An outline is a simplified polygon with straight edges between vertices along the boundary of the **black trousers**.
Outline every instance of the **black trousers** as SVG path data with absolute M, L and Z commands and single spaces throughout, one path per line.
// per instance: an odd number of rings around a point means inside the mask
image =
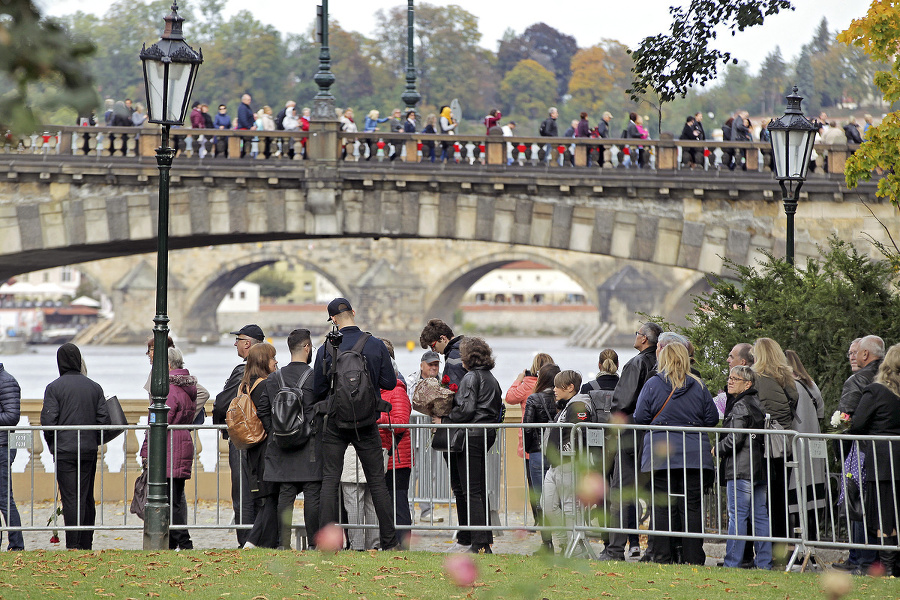
M 353 444 L 364 472 L 379 523 L 381 549 L 391 549 L 398 545 L 393 519 L 394 511 L 385 480 L 381 439 L 376 424 L 355 429 L 339 429 L 329 421 L 323 431 L 323 476 L 321 496 L 321 525 L 339 522 L 339 502 L 338 489 L 346 449 L 349 444 Z
M 278 491 L 276 486 L 268 486 L 274 492 L 264 495 L 258 495 L 253 498 L 256 514 L 253 526 L 247 535 L 247 541 L 255 546 L 274 549 L 279 546 L 280 527 L 277 513 Z
M 493 532 L 489 530 L 469 530 L 466 526 L 488 526 L 489 507 L 486 486 L 486 467 L 485 460 L 487 451 L 494 441 L 490 436 L 496 432 L 490 431 L 487 440 L 482 436 L 469 436 L 467 447 L 463 452 L 449 452 L 449 464 L 451 476 L 451 486 L 456 499 L 458 520 L 460 528 L 457 538 L 459 544 L 478 546 L 493 544 Z
M 412 525 L 412 516 L 410 511 L 408 494 L 411 471 L 410 467 L 391 469 L 385 472 L 385 482 L 394 505 L 395 524 L 400 525 Z M 402 537 L 409 537 L 410 530 L 402 532 Z
M 77 454 L 58 454 L 56 458 L 56 475 L 65 526 L 91 526 L 95 524 L 96 512 L 94 494 L 94 483 L 97 465 L 97 453 L 96 451 Z M 92 550 L 93 531 L 89 530 L 65 531 L 66 549 Z
M 246 451 L 242 451 L 237 448 L 229 440 L 229 463 L 231 474 L 231 493 L 233 505 L 235 525 L 245 524 L 252 525 L 255 521 L 257 509 L 251 493 Z M 243 546 L 249 535 L 249 529 L 236 529 L 238 546 Z
M 654 470 L 652 478 L 654 499 L 653 520 L 653 528 L 658 531 L 687 532 L 703 533 L 703 513 L 702 509 L 703 481 L 701 469 Z M 653 561 L 661 563 L 675 563 L 675 547 L 681 542 L 683 563 L 701 565 L 705 563 L 706 556 L 703 547 L 703 538 L 693 537 L 653 536 Z
M 187 525 L 187 503 L 184 490 L 185 490 L 186 479 L 180 478 L 167 478 L 169 499 L 172 509 L 171 525 Z M 193 549 L 193 544 L 187 529 L 170 529 L 169 538 L 169 548 L 186 550 Z
M 314 546 L 316 535 L 320 528 L 321 489 L 322 485 L 321 481 L 310 481 L 306 482 L 280 482 L 279 486 L 277 510 L 280 528 L 280 547 L 290 548 L 291 530 L 293 505 L 297 495 L 302 492 L 304 496 L 304 521 L 310 547 Z

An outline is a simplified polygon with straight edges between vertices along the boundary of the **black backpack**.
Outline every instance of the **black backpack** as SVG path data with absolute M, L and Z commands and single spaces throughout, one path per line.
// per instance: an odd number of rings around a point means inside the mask
M 285 450 L 299 449 L 305 445 L 314 434 L 313 420 L 307 417 L 303 408 L 303 392 L 302 387 L 312 371 L 311 367 L 301 375 L 295 387 L 286 386 L 281 370 L 277 368 L 276 372 L 280 388 L 271 401 L 272 437 L 278 447 Z
M 614 390 L 602 390 L 598 381 L 595 379 L 587 383 L 591 389 L 586 393 L 589 397 L 592 411 L 590 417 L 591 422 L 598 423 L 609 423 Z
M 350 429 L 375 424 L 379 415 L 380 394 L 372 384 L 367 361 L 362 352 L 364 345 L 372 335 L 364 332 L 353 347 L 347 351 L 337 351 L 337 355 L 332 357 L 332 366 L 334 370 L 334 389 L 329 412 L 329 416 L 338 428 Z

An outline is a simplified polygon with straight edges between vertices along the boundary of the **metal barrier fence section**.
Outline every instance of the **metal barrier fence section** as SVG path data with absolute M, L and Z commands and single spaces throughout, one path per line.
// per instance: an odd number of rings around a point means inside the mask
M 647 535 L 655 554 L 691 562 L 706 542 L 755 543 L 764 560 L 772 551 L 759 544 L 794 544 L 788 567 L 802 557 L 805 562 L 816 549 L 899 550 L 896 527 L 900 520 L 900 436 L 852 436 L 840 434 L 803 434 L 788 430 L 758 430 L 581 423 L 526 424 L 434 425 L 428 418 L 414 417 L 412 423 L 393 426 L 408 430 L 414 459 L 408 489 L 394 489 L 414 507 L 440 509 L 447 520 L 423 519 L 415 524 L 396 524 L 398 531 L 480 531 L 505 532 L 536 531 L 571 556 L 597 557 L 590 540 L 604 539 L 607 550 L 623 550 L 630 536 Z M 142 521 L 127 511 L 141 467 L 137 449 L 120 438 L 100 447 L 96 456 L 82 443 L 100 432 L 121 429 L 141 435 L 147 425 L 69 428 L 32 426 L 2 427 L 10 434 L 5 473 L 16 471 L 17 488 L 11 476 L 0 480 L 0 506 L 6 521 L 0 531 L 142 530 Z M 96 469 L 95 493 L 123 508 L 110 514 L 101 503 L 93 524 L 63 524 L 58 515 L 58 493 L 52 514 L 37 514 L 36 480 L 62 468 L 73 469 L 79 486 L 86 467 Z M 251 524 L 234 525 L 230 474 L 222 443 L 215 448 L 214 492 L 196 476 L 188 484 L 187 512 L 172 529 L 249 529 Z M 40 442 L 62 431 L 75 438 L 77 451 L 64 457 L 53 447 L 51 468 L 44 469 Z M 538 430 L 544 451 L 527 459 L 513 453 L 519 430 Z M 224 425 L 182 425 L 169 428 L 191 430 L 195 444 L 201 436 L 218 436 Z M 214 497 L 215 518 L 201 523 L 197 516 L 200 493 Z M 483 488 L 485 522 L 478 524 L 479 507 L 458 497 L 478 493 Z M 454 453 L 432 450 L 434 434 L 444 429 Z M 106 469 L 106 452 L 125 452 L 119 473 Z M 377 530 L 377 520 L 352 521 L 340 524 L 350 529 Z M 21 526 L 9 525 L 11 490 L 19 506 Z M 723 459 L 738 463 L 742 448 L 755 447 L 740 468 L 723 469 Z M 513 482 L 531 478 L 524 495 Z M 192 462 L 195 474 L 203 471 L 197 451 Z M 401 481 L 387 472 L 388 486 Z M 456 460 L 456 474 L 447 464 Z M 457 477 L 469 484 L 461 489 Z

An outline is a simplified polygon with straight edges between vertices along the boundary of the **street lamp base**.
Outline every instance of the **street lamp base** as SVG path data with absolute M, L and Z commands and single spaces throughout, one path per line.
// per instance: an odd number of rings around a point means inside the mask
M 148 504 L 145 509 L 144 521 L 143 544 L 143 550 L 169 550 L 169 507 L 167 503 L 161 506 L 155 506 Z

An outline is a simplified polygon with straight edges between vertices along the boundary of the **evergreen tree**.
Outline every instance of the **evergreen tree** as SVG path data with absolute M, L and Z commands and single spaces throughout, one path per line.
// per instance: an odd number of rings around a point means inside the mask
M 760 68 L 756 86 L 760 96 L 760 108 L 763 115 L 775 115 L 783 103 L 783 99 L 788 86 L 786 66 L 781 53 L 780 47 L 776 46 L 775 50 L 768 54 Z
M 794 79 L 799 90 L 799 94 L 804 97 L 803 104 L 803 109 L 806 115 L 817 115 L 820 110 L 820 105 L 815 86 L 815 78 L 811 60 L 812 52 L 809 45 L 803 47 L 797 63 Z

